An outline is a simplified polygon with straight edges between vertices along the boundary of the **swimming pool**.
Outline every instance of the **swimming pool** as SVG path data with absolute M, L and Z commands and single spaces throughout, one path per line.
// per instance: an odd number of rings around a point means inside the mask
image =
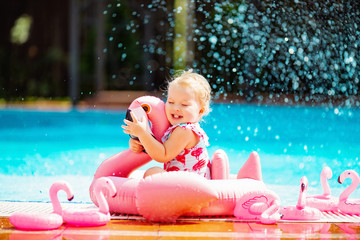
M 252 150 L 258 151 L 261 157 L 264 182 L 281 197 L 283 204 L 295 204 L 297 198 L 299 181 L 304 174 L 309 178 L 310 193 L 320 193 L 319 175 L 324 165 L 328 165 L 333 171 L 333 178 L 328 182 L 333 189 L 333 194 L 337 195 L 350 183 L 348 179 L 343 186 L 337 183 L 337 176 L 346 169 L 353 169 L 359 172 L 360 140 L 360 109 L 308 107 L 290 107 L 229 104 L 213 104 L 212 111 L 202 124 L 210 139 L 209 154 L 220 148 L 224 149 L 229 156 L 231 172 L 235 175 Z M 0 110 L 0 200 L 25 201 L 48 201 L 48 190 L 52 182 L 62 179 L 69 181 L 74 189 L 76 202 L 89 202 L 88 189 L 95 171 L 102 161 L 114 154 L 127 148 L 129 137 L 121 131 L 122 120 L 125 116 L 125 111 L 96 111 L 92 110 L 82 111 L 50 112 L 15 109 L 13 110 Z M 151 165 L 160 165 L 153 162 Z M 355 196 L 360 196 L 357 192 Z

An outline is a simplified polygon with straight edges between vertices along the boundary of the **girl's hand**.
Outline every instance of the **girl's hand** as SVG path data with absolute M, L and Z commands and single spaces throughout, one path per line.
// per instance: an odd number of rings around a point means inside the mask
M 122 125 L 122 126 L 124 133 L 129 134 L 135 136 L 139 138 L 141 135 L 146 133 L 147 131 L 147 124 L 148 124 L 145 117 L 144 117 L 140 120 L 137 119 L 135 115 L 131 112 L 130 113 L 133 120 L 134 121 L 131 121 L 124 119 L 124 123 L 127 125 Z
M 141 143 L 140 141 L 130 138 L 129 143 L 129 147 L 132 152 L 139 153 L 143 151 L 144 149 L 144 148 Z

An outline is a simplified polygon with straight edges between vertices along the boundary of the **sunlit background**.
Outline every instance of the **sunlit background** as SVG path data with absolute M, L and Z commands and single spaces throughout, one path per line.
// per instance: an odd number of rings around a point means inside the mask
M 341 1 L 331 0 L 309 1 L 304 0 L 286 1 L 240 1 L 180 0 L 166 1 L 162 0 L 140 1 L 115 0 L 111 1 L 72 0 L 59 3 L 51 3 L 47 1 L 21 1 L 1 2 L 1 53 L 0 98 L 7 100 L 25 100 L 35 96 L 49 99 L 70 97 L 75 102 L 92 97 L 102 90 L 138 90 L 157 91 L 176 69 L 194 68 L 210 80 L 215 96 L 233 94 L 237 100 L 264 103 L 282 101 L 293 104 L 324 102 L 329 105 L 358 106 L 359 84 L 359 39 L 360 9 L 358 1 Z

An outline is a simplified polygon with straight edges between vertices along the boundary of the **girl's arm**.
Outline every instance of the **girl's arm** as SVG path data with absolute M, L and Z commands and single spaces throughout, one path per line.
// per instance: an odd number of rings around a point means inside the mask
M 139 122 L 133 114 L 133 122 L 124 119 L 126 126 L 122 126 L 126 134 L 130 134 L 138 137 L 141 143 L 150 157 L 157 161 L 162 163 L 167 162 L 173 159 L 184 149 L 190 146 L 195 145 L 198 140 L 196 135 L 189 129 L 184 129 L 180 127 L 176 128 L 171 134 L 168 140 L 163 144 L 156 140 L 150 133 L 146 131 L 146 122 L 144 118 Z

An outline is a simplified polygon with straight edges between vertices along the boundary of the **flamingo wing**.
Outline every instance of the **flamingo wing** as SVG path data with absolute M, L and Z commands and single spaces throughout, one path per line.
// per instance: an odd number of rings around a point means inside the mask
M 269 200 L 265 197 L 267 196 L 262 195 L 260 196 L 256 196 L 244 202 L 242 205 L 244 209 L 251 209 L 252 206 L 256 203 L 265 203 Z
M 270 204 L 270 200 L 273 201 L 272 196 L 269 191 L 269 193 L 264 193 L 254 192 L 248 193 L 241 197 L 239 201 L 237 203 L 234 209 L 234 216 L 235 216 L 240 219 L 255 220 L 261 219 L 260 218 L 261 214 L 267 209 L 269 208 Z M 271 199 L 268 198 L 270 197 Z

